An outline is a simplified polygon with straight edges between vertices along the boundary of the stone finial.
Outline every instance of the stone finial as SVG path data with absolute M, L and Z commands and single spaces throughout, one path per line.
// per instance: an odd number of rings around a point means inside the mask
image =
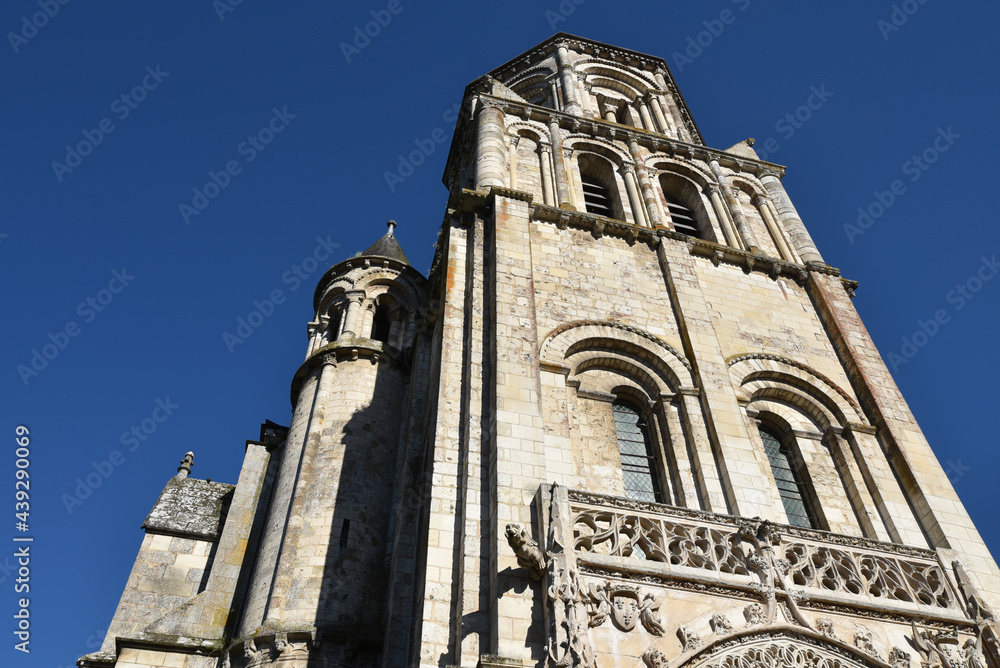
M 397 221 L 391 219 L 387 221 L 388 232 L 388 236 L 394 236 L 394 229 L 397 225 Z
M 756 142 L 755 138 L 751 137 L 745 140 L 745 142 L 749 147 L 753 147 L 754 146 Z
M 189 450 L 181 461 L 181 465 L 178 467 L 176 477 L 182 479 L 187 478 L 191 470 L 194 454 Z

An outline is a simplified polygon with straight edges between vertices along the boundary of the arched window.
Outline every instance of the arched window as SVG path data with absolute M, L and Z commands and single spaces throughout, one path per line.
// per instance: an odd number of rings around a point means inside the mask
M 581 178 L 586 208 L 588 213 L 611 217 L 613 216 L 612 204 L 608 189 L 601 184 L 596 178 L 583 174 Z
M 685 205 L 673 200 L 669 197 L 665 197 L 670 215 L 672 221 L 676 232 L 697 238 L 702 238 L 702 234 L 693 211 Z
M 812 492 L 804 474 L 804 467 L 787 439 L 783 441 L 777 434 L 764 426 L 760 426 L 759 431 L 786 514 L 789 525 L 805 528 L 820 528 Z
M 333 307 L 329 314 L 329 322 L 326 333 L 325 338 L 327 342 L 333 342 L 337 340 L 340 333 L 342 321 L 342 313 L 340 308 Z
M 625 492 L 626 496 L 638 500 L 657 502 L 663 502 L 664 496 L 647 427 L 638 409 L 628 402 L 618 400 L 613 403 L 613 413 L 619 450 L 621 458 Z
M 618 183 L 613 165 L 607 159 L 591 154 L 584 153 L 579 156 L 578 163 L 580 179 L 583 192 L 584 204 L 587 212 L 620 220 L 625 220 L 625 214 L 618 196 Z
M 373 318 L 371 339 L 383 342 L 388 344 L 391 324 L 389 313 L 390 307 L 386 304 L 381 304 L 376 307 Z

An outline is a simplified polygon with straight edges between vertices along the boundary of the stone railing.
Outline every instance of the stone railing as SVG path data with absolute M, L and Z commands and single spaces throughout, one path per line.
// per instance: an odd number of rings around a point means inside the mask
M 575 490 L 568 491 L 574 536 L 574 547 L 580 562 L 605 566 L 616 562 L 632 573 L 654 572 L 662 576 L 671 574 L 752 588 L 754 553 L 746 539 L 748 520 Z M 868 604 L 916 610 L 912 606 L 930 607 L 948 616 L 961 613 L 960 601 L 934 551 L 775 524 L 767 538 L 785 582 L 799 590 L 805 600 L 837 602 L 865 599 Z

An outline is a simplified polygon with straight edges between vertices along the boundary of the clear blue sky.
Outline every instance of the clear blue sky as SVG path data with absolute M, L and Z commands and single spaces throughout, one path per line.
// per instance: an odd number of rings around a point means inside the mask
M 333 262 L 363 249 L 384 232 L 386 218 L 399 220 L 397 235 L 416 268 L 426 273 L 444 210 L 443 144 L 391 191 L 384 175 L 440 127 L 451 137 L 451 111 L 466 84 L 560 30 L 666 58 L 709 145 L 722 149 L 752 135 L 771 160 L 789 166 L 785 185 L 826 260 L 862 284 L 855 303 L 884 356 L 914 352 L 894 375 L 990 547 L 1000 547 L 996 486 L 997 339 L 1000 278 L 983 282 L 969 300 L 955 294 L 1000 248 L 994 201 L 998 179 L 997 2 L 905 1 L 912 14 L 891 29 L 893 2 L 615 2 L 541 2 L 472 3 L 408 1 L 366 46 L 346 55 L 341 46 L 389 3 L 244 2 L 221 16 L 212 1 L 67 3 L 36 32 L 22 23 L 40 10 L 38 0 L 9 0 L 0 11 L 3 104 L 0 267 L 4 288 L 2 403 L 8 455 L 3 459 L 9 542 L 14 535 L 14 428 L 21 422 L 31 427 L 32 655 L 13 652 L 11 635 L 0 650 L 6 665 L 69 666 L 107 628 L 143 534 L 138 527 L 186 450 L 196 452 L 194 476 L 235 483 L 245 440 L 256 438 L 263 419 L 288 424 L 290 379 L 304 356 L 313 289 L 324 268 L 300 266 L 320 244 L 339 244 Z M 286 299 L 241 343 L 228 346 L 222 337 L 275 289 Z M 178 210 L 231 160 L 238 170 L 197 215 Z M 844 233 L 860 206 L 879 214 L 876 191 L 893 191 L 895 200 L 858 236 Z M 111 474 L 69 513 L 65 502 L 96 464 Z M 17 370 L 54 339 L 45 368 L 25 380 Z M 902 344 L 940 311 L 943 323 L 911 351 Z M 12 576 L 0 583 L 0 617 L 16 611 Z M 243 142 L 271 124 L 280 131 L 259 149 Z M 97 145 L 77 161 L 64 147 L 89 141 Z M 123 445 L 122 434 L 144 422 L 149 434 Z M 826 99 L 794 120 L 816 87 Z M 929 148 L 933 164 L 910 162 Z M 706 45 L 681 59 L 691 40 Z M 157 400 L 177 407 L 156 413 Z M 117 450 L 117 464 L 102 465 Z

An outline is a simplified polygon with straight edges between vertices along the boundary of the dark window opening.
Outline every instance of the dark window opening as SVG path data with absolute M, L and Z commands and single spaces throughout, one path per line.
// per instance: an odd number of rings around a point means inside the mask
M 626 496 L 634 499 L 655 502 L 662 502 L 663 496 L 658 477 L 647 426 L 641 419 L 639 412 L 631 404 L 616 401 L 612 406 L 620 455 Z
M 383 342 L 388 343 L 391 322 L 389 316 L 387 307 L 383 305 L 376 308 L 373 319 L 373 323 L 371 339 Z
M 350 524 L 349 519 L 344 519 L 340 535 L 339 544 L 340 548 L 344 548 L 347 546 L 349 530 Z
M 588 213 L 610 217 L 613 217 L 612 202 L 608 189 L 597 180 L 582 173 L 581 178 L 586 209 Z
M 329 324 L 326 336 L 327 341 L 332 342 L 337 340 L 339 334 L 342 316 L 340 311 L 338 309 L 334 309 L 330 314 Z
M 667 204 L 672 222 L 676 232 L 697 238 L 702 238 L 701 232 L 698 227 L 694 212 L 689 208 L 683 205 L 673 202 L 668 199 Z
M 819 528 L 814 506 L 811 500 L 809 490 L 796 456 L 787 442 L 782 443 L 777 435 L 764 427 L 760 427 L 759 430 L 788 520 L 791 525 L 804 528 Z

